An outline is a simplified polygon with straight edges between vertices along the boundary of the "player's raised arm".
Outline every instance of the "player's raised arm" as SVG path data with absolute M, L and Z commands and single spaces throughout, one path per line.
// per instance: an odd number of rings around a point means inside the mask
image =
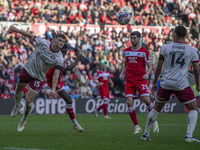
M 80 55 L 78 55 L 75 61 L 65 68 L 67 70 L 72 70 L 83 57 L 81 53 Z
M 35 36 L 36 35 L 34 35 L 23 30 L 21 30 L 13 26 L 10 26 L 9 30 L 13 32 L 15 32 L 23 35 L 24 36 L 25 36 L 33 40 Z

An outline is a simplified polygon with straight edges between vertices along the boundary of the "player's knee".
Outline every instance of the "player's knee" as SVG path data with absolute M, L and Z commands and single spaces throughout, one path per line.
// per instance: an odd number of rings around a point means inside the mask
M 188 111 L 195 110 L 197 110 L 197 106 L 196 101 L 188 104 L 185 104 L 186 108 L 187 106 Z
M 27 103 L 31 103 L 34 99 L 34 97 L 26 96 L 26 98 L 25 99 Z
M 133 102 L 131 97 L 130 99 L 129 96 L 126 101 L 128 106 L 128 107 L 132 107 L 133 106 Z

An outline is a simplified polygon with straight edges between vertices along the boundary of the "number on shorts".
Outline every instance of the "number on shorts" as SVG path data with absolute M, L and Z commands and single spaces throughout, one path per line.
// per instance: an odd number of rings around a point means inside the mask
M 148 89 L 147 85 L 145 84 L 140 85 L 142 86 L 142 90 Z
M 40 87 L 40 81 L 35 81 L 34 84 L 35 87 Z

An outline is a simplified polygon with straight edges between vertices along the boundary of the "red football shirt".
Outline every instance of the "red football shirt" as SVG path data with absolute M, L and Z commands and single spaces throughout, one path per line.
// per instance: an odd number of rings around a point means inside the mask
M 52 80 L 53 79 L 53 75 L 55 70 L 55 66 L 53 66 L 53 68 L 52 66 L 46 74 L 46 76 L 47 78 Z M 59 81 L 62 77 L 62 71 L 66 68 L 66 64 L 64 60 L 63 65 L 60 71 L 59 79 L 58 79 Z
M 97 78 L 95 79 L 99 81 L 97 82 L 103 82 L 103 85 L 98 87 L 100 88 L 98 89 L 108 89 L 108 80 L 110 75 L 108 71 L 104 71 L 103 73 L 103 71 L 99 71 L 96 76 L 95 78 Z
M 141 47 L 137 49 L 132 49 L 134 48 L 130 47 L 124 50 L 124 56 L 126 63 L 126 79 L 138 80 L 142 80 L 142 78 L 146 73 L 146 62 L 151 62 L 151 59 L 150 54 L 148 50 L 141 46 Z

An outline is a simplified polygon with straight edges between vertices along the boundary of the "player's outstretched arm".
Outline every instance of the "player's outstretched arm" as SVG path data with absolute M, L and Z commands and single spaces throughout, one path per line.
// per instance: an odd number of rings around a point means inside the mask
M 197 62 L 193 62 L 194 74 L 196 84 L 196 88 L 199 92 L 200 91 L 200 87 L 198 86 L 200 86 L 199 81 L 199 63 Z
M 162 70 L 162 68 L 164 61 L 160 59 L 159 58 L 158 64 L 156 68 L 155 75 L 153 83 L 152 91 L 154 91 L 155 92 L 157 88 L 157 82 L 159 77 Z
M 23 35 L 24 36 L 25 36 L 33 40 L 35 36 L 36 35 L 34 35 L 23 30 L 21 30 L 13 26 L 10 26 L 9 30 L 13 32 L 15 32 Z
M 52 96 L 56 95 L 55 94 L 57 84 L 60 73 L 60 69 L 55 69 L 54 71 L 52 83 L 52 88 L 49 94 Z M 60 68 L 60 67 L 59 66 L 59 68 Z
M 75 61 L 65 68 L 67 70 L 72 70 L 82 58 L 83 57 L 81 53 L 80 55 L 78 55 Z

